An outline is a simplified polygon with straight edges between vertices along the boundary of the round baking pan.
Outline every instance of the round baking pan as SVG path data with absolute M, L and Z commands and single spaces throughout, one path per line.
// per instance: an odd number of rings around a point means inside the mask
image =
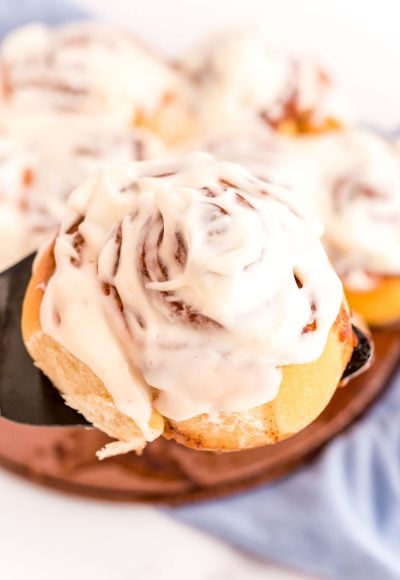
M 128 454 L 99 462 L 94 453 L 110 439 L 99 431 L 80 427 L 36 427 L 17 424 L 4 419 L 0 419 L 0 465 L 37 482 L 67 492 L 88 496 L 124 501 L 138 501 L 156 503 L 176 504 L 213 498 L 248 489 L 254 486 L 273 481 L 288 475 L 313 458 L 318 450 L 336 435 L 354 422 L 384 390 L 400 360 L 400 331 L 391 330 L 375 333 L 375 363 L 367 372 L 350 382 L 347 386 L 338 388 L 332 400 L 322 415 L 300 433 L 280 443 L 251 450 L 232 453 L 219 453 L 191 450 L 162 438 L 147 446 L 142 455 Z

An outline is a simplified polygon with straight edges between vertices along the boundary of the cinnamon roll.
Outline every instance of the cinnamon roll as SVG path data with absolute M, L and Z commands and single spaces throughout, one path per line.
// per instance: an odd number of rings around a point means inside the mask
M 362 129 L 348 129 L 327 135 L 296 140 L 258 131 L 236 132 L 205 142 L 204 147 L 221 159 L 233 160 L 244 165 L 256 175 L 292 189 L 302 205 L 308 212 L 323 223 L 325 229 L 323 241 L 335 268 L 343 281 L 350 304 L 356 310 L 373 326 L 391 325 L 400 321 L 400 154 L 395 142 L 370 131 Z
M 158 130 L 160 122 L 163 130 L 176 130 L 176 127 L 165 127 L 163 111 L 172 107 L 178 113 L 178 107 L 174 106 L 184 82 L 180 74 L 143 44 L 125 31 L 108 24 L 92 21 L 68 24 L 52 28 L 37 24 L 25 26 L 13 32 L 3 40 L 0 55 L 0 84 L 3 104 L 24 111 L 55 111 L 65 113 L 105 117 L 124 126 L 132 125 Z
M 49 376 L 68 404 L 83 413 L 89 421 L 116 439 L 99 457 L 140 449 L 162 434 L 192 448 L 231 451 L 275 442 L 301 430 L 323 410 L 334 393 L 356 344 L 340 280 L 332 268 L 320 241 L 321 226 L 303 215 L 287 191 L 258 179 L 238 164 L 216 161 L 206 153 L 195 153 L 176 160 L 139 162 L 104 169 L 73 191 L 59 236 L 37 259 L 24 304 L 22 325 L 25 343 L 36 364 Z
M 0 137 L 0 271 L 37 248 L 44 240 L 53 235 L 61 222 L 67 197 L 73 189 L 102 164 L 139 160 L 164 154 L 164 148 L 156 137 L 142 131 L 116 127 L 111 124 L 77 116 L 71 116 L 67 119 L 59 115 L 26 115 L 13 113 L 3 122 Z
M 0 133 L 0 271 L 5 269 L 37 247 L 42 239 L 42 222 L 37 211 L 30 211 L 32 201 L 30 195 L 34 175 L 33 171 L 34 157 L 32 153 L 19 145 L 3 127 Z
M 344 284 L 350 305 L 355 309 L 373 326 L 393 325 L 400 322 L 400 156 L 392 141 L 366 130 L 353 130 L 322 144 L 320 156 L 324 159 L 320 190 L 325 197 L 324 202 L 320 204 L 320 216 L 325 226 L 325 245 Z
M 233 32 L 214 36 L 193 49 L 182 60 L 181 67 L 191 80 L 197 97 L 201 130 L 208 132 L 212 129 L 216 131 L 240 124 L 244 126 L 260 124 L 266 128 L 290 135 L 317 133 L 338 129 L 349 120 L 349 115 L 341 102 L 325 69 L 309 55 L 300 53 L 294 54 L 278 46 L 271 45 L 262 34 L 252 30 L 238 30 Z

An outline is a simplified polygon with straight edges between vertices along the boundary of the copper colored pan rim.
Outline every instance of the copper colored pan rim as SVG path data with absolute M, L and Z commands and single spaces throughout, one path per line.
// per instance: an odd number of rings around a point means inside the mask
M 215 499 L 243 491 L 285 477 L 307 463 L 328 441 L 348 427 L 367 410 L 388 385 L 400 361 L 400 333 L 392 330 L 375 333 L 376 355 L 375 364 L 363 375 L 337 390 L 331 402 L 321 416 L 301 433 L 273 446 L 242 452 L 218 455 L 213 453 L 189 450 L 174 443 L 162 440 L 140 458 L 123 457 L 105 461 L 104 465 L 91 460 L 93 452 L 90 446 L 98 443 L 97 438 L 103 436 L 94 430 L 85 431 L 80 428 L 64 428 L 60 437 L 66 440 L 75 429 L 78 449 L 86 449 L 83 460 L 73 465 L 72 471 L 62 462 L 54 464 L 48 471 L 29 464 L 29 454 L 24 451 L 34 447 L 29 441 L 29 429 L 44 429 L 39 427 L 20 427 L 5 420 L 0 420 L 0 464 L 11 471 L 30 480 L 66 493 L 112 501 L 139 502 L 176 506 L 192 502 Z M 42 432 L 39 444 L 51 447 L 46 433 Z M 2 440 L 2 436 L 8 428 L 8 445 L 6 437 Z M 51 428 L 51 434 L 57 433 L 57 428 Z M 14 439 L 19 439 L 13 451 Z M 76 457 L 72 451 L 72 461 Z

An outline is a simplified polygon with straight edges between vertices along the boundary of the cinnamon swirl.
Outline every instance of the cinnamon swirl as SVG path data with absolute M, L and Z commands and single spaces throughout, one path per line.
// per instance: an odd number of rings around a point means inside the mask
M 304 138 L 300 141 L 259 131 L 237 132 L 203 142 L 203 147 L 222 159 L 228 159 L 241 163 L 256 175 L 293 189 L 302 205 L 312 215 L 323 223 L 325 229 L 323 242 L 336 270 L 343 281 L 350 304 L 358 312 L 372 325 L 378 326 L 394 324 L 400 321 L 400 154 L 394 141 L 366 129 L 348 129 L 328 135 Z
M 355 342 L 340 282 L 331 266 L 320 242 L 321 226 L 305 217 L 285 190 L 259 180 L 237 163 L 217 162 L 208 154 L 197 153 L 176 160 L 139 162 L 103 170 L 75 190 L 69 199 L 67 216 L 53 244 L 38 257 L 25 300 L 22 325 L 26 345 L 37 365 L 49 376 L 71 406 L 82 412 L 93 424 L 119 440 L 100 453 L 101 457 L 134 449 L 138 451 L 161 434 L 198 449 L 237 450 L 275 442 L 300 430 L 320 413 L 333 395 L 353 350 Z

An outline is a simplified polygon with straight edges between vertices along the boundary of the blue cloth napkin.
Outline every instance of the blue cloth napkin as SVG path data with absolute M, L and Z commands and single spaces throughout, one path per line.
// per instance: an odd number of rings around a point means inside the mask
M 398 580 L 400 576 L 400 375 L 384 397 L 364 419 L 347 432 L 335 439 L 311 465 L 277 483 L 229 498 L 166 511 L 172 516 L 228 541 L 241 548 L 265 558 L 271 559 L 311 572 L 336 578 L 353 580 Z M 51 24 L 84 17 L 83 11 L 59 0 L 0 0 L 0 34 L 4 34 L 15 27 L 31 21 L 41 21 Z
M 387 393 L 364 419 L 328 445 L 318 459 L 309 466 L 277 483 L 229 498 L 173 510 L 173 515 L 182 521 L 196 526 L 257 555 L 282 562 L 307 571 L 342 579 L 361 580 L 392 580 L 400 578 L 400 375 L 392 383 Z

